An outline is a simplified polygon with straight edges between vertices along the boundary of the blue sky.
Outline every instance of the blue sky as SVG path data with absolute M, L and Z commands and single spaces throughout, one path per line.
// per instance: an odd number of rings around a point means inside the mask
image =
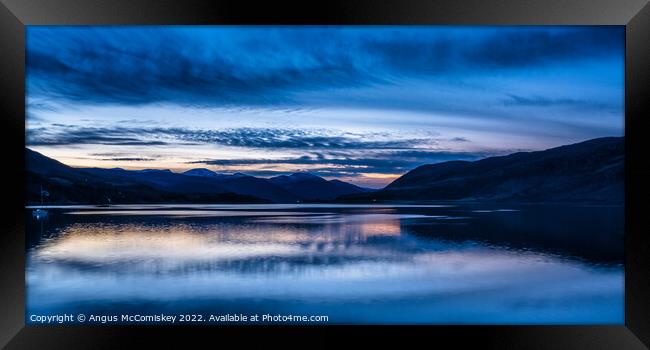
M 105 27 L 30 26 L 27 30 L 27 146 L 70 165 L 83 167 L 166 168 L 178 171 L 202 167 L 225 173 L 242 172 L 261 177 L 306 170 L 328 178 L 337 178 L 370 187 L 380 187 L 418 165 L 454 159 L 474 159 L 526 150 L 538 150 L 598 137 L 624 135 L 624 27 L 541 27 L 367 26 L 269 27 L 161 26 Z

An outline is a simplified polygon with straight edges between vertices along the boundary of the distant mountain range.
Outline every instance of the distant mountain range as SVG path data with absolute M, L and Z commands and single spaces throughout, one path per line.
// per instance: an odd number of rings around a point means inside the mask
M 239 173 L 230 175 L 216 173 L 207 169 L 193 169 L 183 173 L 175 173 L 168 170 L 126 170 L 119 168 L 108 169 L 102 168 L 73 168 L 26 148 L 27 202 L 31 204 L 40 203 L 40 195 L 41 187 L 48 192 L 47 203 L 52 204 L 87 203 L 101 204 L 112 203 L 275 203 L 294 203 L 300 201 L 325 201 L 334 199 L 342 195 L 366 192 L 370 190 L 336 180 L 329 181 L 311 174 L 301 173 L 280 176 L 268 179 L 255 177 Z
M 381 190 L 371 193 L 341 196 L 339 200 L 356 202 L 406 200 L 412 201 L 423 200 L 513 201 L 524 202 L 597 202 L 622 203 L 624 199 L 624 137 L 605 137 L 541 151 L 516 153 L 505 156 L 491 157 L 476 161 L 451 161 L 417 167 L 402 176 Z
M 337 180 L 326 180 L 310 173 L 297 173 L 265 179 L 243 174 L 220 174 L 207 169 L 193 169 L 180 174 L 166 170 L 134 170 L 94 168 L 73 168 L 26 148 L 27 203 L 39 204 L 41 187 L 49 193 L 46 204 L 88 203 L 95 204 L 116 203 L 260 203 L 335 202 L 415 201 L 446 200 L 545 202 L 597 202 L 622 203 L 624 192 L 624 139 L 620 137 L 607 137 L 535 152 L 522 152 L 474 161 L 451 161 L 420 166 L 408 172 L 381 190 L 374 191 Z

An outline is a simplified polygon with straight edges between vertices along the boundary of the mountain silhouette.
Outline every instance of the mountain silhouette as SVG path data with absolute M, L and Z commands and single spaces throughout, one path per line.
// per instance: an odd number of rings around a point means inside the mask
M 196 168 L 183 172 L 184 175 L 202 177 L 222 177 L 227 176 L 229 175 L 217 173 L 208 169 L 202 168 Z
M 178 202 L 195 203 L 284 203 L 329 201 L 348 202 L 458 200 L 475 201 L 562 202 L 591 202 L 622 203 L 624 192 L 624 137 L 606 137 L 536 152 L 519 152 L 505 156 L 491 157 L 476 161 L 451 161 L 420 166 L 403 175 L 381 190 L 374 191 L 337 180 L 327 180 L 310 173 L 297 173 L 265 179 L 243 174 L 220 174 L 207 169 L 194 169 L 181 173 L 156 169 L 134 170 L 94 168 L 73 168 L 26 148 L 27 202 L 39 203 L 41 186 L 50 193 L 49 204 L 82 203 L 122 203 Z
M 261 198 L 233 193 L 209 183 L 200 183 L 194 182 L 191 186 L 179 180 L 176 176 L 184 176 L 167 171 L 128 171 L 120 168 L 108 169 L 82 169 L 70 167 L 34 151 L 26 149 L 26 204 L 39 204 L 41 187 L 49 193 L 44 204 L 96 204 L 119 203 L 268 203 L 269 201 Z M 184 184 L 185 193 L 169 183 Z M 195 189 L 203 186 L 203 191 L 195 191 Z
M 326 180 L 318 176 L 308 173 L 294 173 L 290 175 L 283 175 L 275 177 L 269 179 L 270 182 L 282 188 L 298 197 L 308 200 L 331 200 L 343 195 L 350 194 L 365 193 L 371 190 L 337 180 Z
M 69 204 L 80 203 L 89 204 L 120 203 L 246 203 L 293 203 L 306 200 L 325 200 L 334 198 L 344 194 L 358 193 L 364 191 L 359 187 L 339 181 L 328 181 L 309 173 L 309 182 L 298 181 L 294 184 L 301 189 L 292 189 L 289 184 L 278 185 L 271 179 L 260 178 L 239 173 L 229 175 L 216 173 L 206 169 L 193 169 L 183 173 L 177 173 L 164 169 L 126 170 L 119 168 L 73 168 L 32 150 L 26 148 L 26 168 L 27 202 L 31 204 L 40 203 L 40 188 L 42 187 L 50 193 L 46 203 L 53 204 Z
M 622 203 L 624 194 L 624 137 L 606 137 L 536 152 L 519 152 L 505 156 L 491 157 L 476 161 L 451 161 L 417 167 L 397 179 L 380 191 L 363 194 L 342 196 L 337 200 L 346 201 L 411 200 L 464 200 L 487 201 L 554 202 L 611 202 Z

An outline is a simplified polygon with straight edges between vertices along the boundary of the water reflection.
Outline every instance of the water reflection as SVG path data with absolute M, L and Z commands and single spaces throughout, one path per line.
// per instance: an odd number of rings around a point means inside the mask
M 602 214 L 592 209 L 573 211 L 573 219 L 562 219 L 557 209 L 503 208 L 466 208 L 455 206 L 401 207 L 264 206 L 220 208 L 113 208 L 109 210 L 79 207 L 54 210 L 45 223 L 28 220 L 29 246 L 27 264 L 27 313 L 48 312 L 99 312 L 103 310 L 191 312 L 272 312 L 328 315 L 332 323 L 623 323 L 623 275 L 618 245 L 606 244 L 605 230 L 614 242 L 620 223 L 616 211 L 609 209 L 610 219 L 598 219 L 602 231 L 595 231 L 578 213 Z M 585 233 L 602 238 L 609 250 L 583 239 L 583 254 L 575 254 L 574 245 Z M 546 229 L 557 230 L 556 224 L 538 221 L 545 218 L 548 209 L 562 226 L 561 234 L 573 234 L 568 239 Z

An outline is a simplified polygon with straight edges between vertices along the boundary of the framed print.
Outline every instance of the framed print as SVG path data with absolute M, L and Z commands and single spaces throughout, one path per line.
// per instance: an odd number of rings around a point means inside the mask
M 276 3 L 254 6 L 231 2 L 206 2 L 2 1 L 2 99 L 10 210 L 2 243 L 3 345 L 13 348 L 67 347 L 180 344 L 191 338 L 270 340 L 289 334 L 333 341 L 339 336 L 356 334 L 372 341 L 426 337 L 497 348 L 646 348 L 650 342 L 645 201 L 647 197 L 645 143 L 650 9 L 645 2 L 492 2 L 320 3 L 307 7 Z

